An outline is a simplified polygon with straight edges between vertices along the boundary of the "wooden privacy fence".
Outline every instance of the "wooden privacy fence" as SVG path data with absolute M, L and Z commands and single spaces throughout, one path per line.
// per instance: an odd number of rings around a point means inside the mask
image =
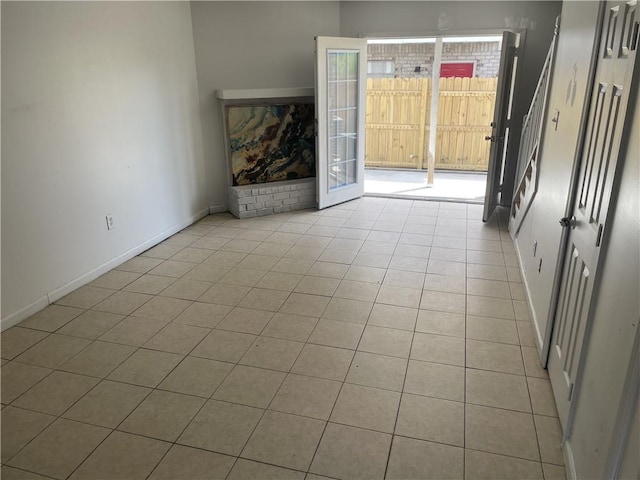
M 366 126 L 366 166 L 392 168 L 427 168 L 428 163 L 431 95 L 431 78 L 368 78 L 367 83 Z M 484 139 L 491 134 L 497 82 L 497 78 L 441 78 L 439 84 L 437 129 L 435 155 L 435 167 L 441 169 L 487 171 L 490 143 Z

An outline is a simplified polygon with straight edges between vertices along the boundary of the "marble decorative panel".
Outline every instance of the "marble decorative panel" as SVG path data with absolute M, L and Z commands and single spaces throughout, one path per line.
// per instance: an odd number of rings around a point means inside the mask
M 225 107 L 227 131 L 233 182 L 234 186 L 255 184 L 315 177 L 315 169 L 314 104 L 294 104 L 282 105 L 272 104 L 270 105 L 229 105 Z

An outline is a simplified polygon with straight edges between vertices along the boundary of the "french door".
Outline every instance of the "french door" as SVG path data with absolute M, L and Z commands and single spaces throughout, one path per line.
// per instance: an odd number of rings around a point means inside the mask
M 485 139 L 491 142 L 487 174 L 487 178 L 483 217 L 484 222 L 488 221 L 499 202 L 506 149 L 508 143 L 509 123 L 511 118 L 512 100 L 517 67 L 517 51 L 520 40 L 520 34 L 509 32 L 504 32 L 503 37 L 495 105 L 491 136 Z
M 367 44 L 366 39 L 327 37 L 316 37 L 316 111 L 317 133 L 316 155 L 317 205 L 320 210 L 364 195 L 365 123 L 366 68 Z
M 560 291 L 549 351 L 548 368 L 560 420 L 565 433 L 570 432 L 574 401 L 574 391 L 578 391 L 584 346 L 591 316 L 592 300 L 603 239 L 606 235 L 611 207 L 611 197 L 618 183 L 619 158 L 624 157 L 626 138 L 628 134 L 627 109 L 630 95 L 637 94 L 637 69 L 635 64 L 638 41 L 638 21 L 637 0 L 625 2 L 607 2 L 604 13 L 595 79 L 589 109 L 589 115 L 582 148 L 572 217 L 560 220 L 569 231 L 563 271 L 560 283 Z

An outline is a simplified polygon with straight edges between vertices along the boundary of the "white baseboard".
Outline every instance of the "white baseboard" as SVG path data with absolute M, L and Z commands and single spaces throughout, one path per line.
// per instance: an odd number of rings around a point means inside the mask
M 209 206 L 209 214 L 223 213 L 229 211 L 228 207 L 222 204 L 218 204 L 214 205 Z
M 539 354 L 542 353 L 544 340 L 543 339 L 544 332 L 539 332 L 538 325 L 537 316 L 531 301 L 530 290 L 528 280 L 524 274 L 523 262 L 521 256 L 521 254 L 518 242 L 514 238 L 513 243 L 515 248 L 516 256 L 521 276 L 522 283 L 524 288 L 525 298 L 530 315 L 535 337 L 537 350 Z
M 0 331 L 3 331 L 17 324 L 21 321 L 27 318 L 48 306 L 50 304 L 47 295 L 45 295 L 28 305 L 0 320 Z
M 121 264 L 154 246 L 209 214 L 209 208 L 200 211 L 190 217 L 184 221 L 172 226 L 144 242 L 128 250 L 114 258 L 45 295 L 21 309 L 0 320 L 0 331 L 7 329 L 41 310 L 69 293 L 90 282 Z

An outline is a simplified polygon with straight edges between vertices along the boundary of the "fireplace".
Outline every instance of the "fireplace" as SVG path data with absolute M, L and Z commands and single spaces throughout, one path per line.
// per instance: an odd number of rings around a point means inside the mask
M 216 93 L 222 104 L 223 122 L 229 184 L 229 209 L 237 218 L 246 218 L 315 207 L 316 203 L 315 160 L 315 118 L 313 88 L 289 88 L 284 89 L 236 90 L 221 90 Z

